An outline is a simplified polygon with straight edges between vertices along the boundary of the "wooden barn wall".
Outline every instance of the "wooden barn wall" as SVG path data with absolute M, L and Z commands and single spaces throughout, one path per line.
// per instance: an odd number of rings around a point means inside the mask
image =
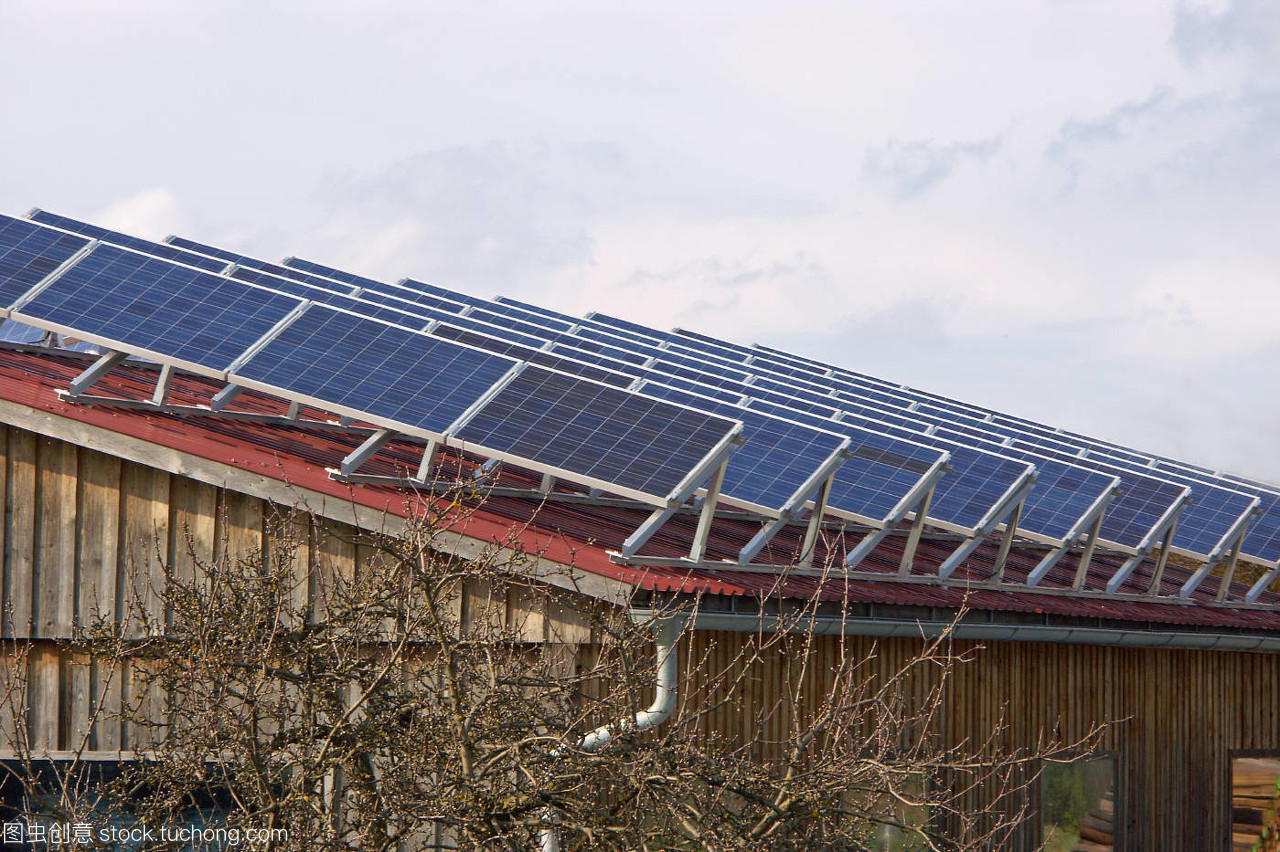
M 1280 749 L 1280 654 L 1131 648 L 1025 642 L 955 642 L 954 651 L 973 650 L 972 661 L 956 666 L 946 683 L 939 727 L 942 743 L 981 742 L 1003 726 L 996 742 L 1007 749 L 1032 748 L 1043 735 L 1065 742 L 1081 739 L 1097 724 L 1110 722 L 1098 745 L 1118 760 L 1118 849 L 1140 852 L 1147 850 L 1227 850 L 1230 812 L 1230 752 L 1237 749 Z M 794 713 L 811 714 L 832 679 L 820 678 L 806 686 L 798 712 L 775 703 L 786 693 L 796 665 L 775 652 L 750 665 L 742 701 L 721 704 L 702 722 L 708 730 L 776 742 L 784 738 Z M 919 640 L 824 636 L 814 640 L 813 671 L 834 672 L 844 659 L 871 660 L 865 671 L 878 679 L 900 670 L 922 648 Z M 684 660 L 703 661 L 707 671 L 719 671 L 739 658 L 749 634 L 697 633 Z M 1029 851 L 1038 845 L 1039 825 L 1029 825 L 1012 848 Z M 937 681 L 935 676 L 910 679 L 909 691 L 918 702 Z M 1038 812 L 1037 788 L 1033 788 L 1032 808 Z
M 56 640 L 70 635 L 74 619 L 141 606 L 152 618 L 164 618 L 142 584 L 130 583 L 130 563 L 149 570 L 168 559 L 180 570 L 191 570 L 191 547 L 203 557 L 263 547 L 271 504 L 12 427 L 0 427 L 0 494 L 3 500 L 0 634 L 6 657 L 26 648 L 29 677 L 26 713 L 33 747 L 51 752 L 74 750 L 83 741 L 102 753 L 145 747 L 142 735 L 108 719 L 87 732 L 90 708 L 103 699 L 108 707 L 132 700 L 129 685 L 62 651 Z M 940 728 L 946 741 L 983 740 L 1004 720 L 1003 746 L 1026 747 L 1054 731 L 1064 741 L 1081 737 L 1096 723 L 1113 722 L 1100 744 L 1119 758 L 1121 850 L 1207 850 L 1227 848 L 1229 753 L 1237 749 L 1280 749 L 1280 655 L 1005 642 L 989 644 L 953 673 L 947 687 Z M 701 723 L 723 733 L 779 739 L 793 714 L 810 713 L 824 692 L 821 678 L 810 683 L 796 709 L 783 698 L 797 662 L 777 653 L 754 663 L 741 701 L 719 705 Z M 831 672 L 842 657 L 870 658 L 882 676 L 896 670 L 920 649 L 916 640 L 820 637 L 810 662 L 816 672 Z M 570 611 L 520 598 L 507 601 L 507 617 L 522 626 L 529 640 L 565 643 L 570 650 L 590 642 L 590 628 Z M 690 658 L 728 666 L 751 637 L 735 633 L 698 633 L 684 643 Z M 338 535 L 312 544 L 297 570 L 352 571 L 358 553 Z M 14 733 L 12 693 L 0 697 L 0 750 Z M 1030 827 L 1016 848 L 1034 849 L 1036 829 Z M 913 688 L 920 697 L 931 684 L 919 678 Z M 474 587 L 467 595 L 482 601 L 487 590 Z M 10 665 L 0 667 L 0 678 L 13 678 Z

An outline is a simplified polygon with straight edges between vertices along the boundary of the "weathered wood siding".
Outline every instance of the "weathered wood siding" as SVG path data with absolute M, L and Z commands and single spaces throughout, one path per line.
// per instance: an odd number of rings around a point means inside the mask
M 260 500 L 13 428 L 0 426 L 0 491 L 3 501 L 0 637 L 7 665 L 0 666 L 0 691 L 11 681 L 14 664 L 28 671 L 25 697 L 6 691 L 0 699 L 0 748 L 9 748 L 17 712 L 25 712 L 33 746 L 52 752 L 87 750 L 107 753 L 144 747 L 149 732 L 134 731 L 109 717 L 122 703 L 152 700 L 161 719 L 164 711 L 157 697 L 133 695 L 129 676 L 101 670 L 66 652 L 56 640 L 70 636 L 74 621 L 100 611 L 118 616 L 138 607 L 151 619 L 166 619 L 148 585 L 165 559 L 181 572 L 193 572 L 197 558 L 256 551 L 268 543 L 272 505 Z M 954 673 L 946 692 L 941 724 L 947 741 L 983 740 L 1004 720 L 1003 745 L 1032 747 L 1043 734 L 1057 733 L 1064 741 L 1082 736 L 1097 723 L 1114 722 L 1101 744 L 1118 756 L 1120 848 L 1132 851 L 1228 849 L 1229 839 L 1229 754 L 1235 749 L 1280 749 L 1280 655 L 1008 642 L 990 644 Z M 747 737 L 781 738 L 794 713 L 806 714 L 822 699 L 823 678 L 810 680 L 796 709 L 788 698 L 800 661 L 778 654 L 753 664 L 742 701 L 725 704 L 705 717 L 706 728 Z M 570 608 L 520 595 L 498 603 L 478 583 L 459 598 L 460 616 L 500 613 L 530 641 L 555 643 L 569 667 L 580 654 L 590 657 L 591 627 Z M 351 529 L 330 522 L 332 535 L 309 536 L 293 555 L 300 599 L 332 572 L 355 572 L 360 554 L 349 542 Z M 875 650 L 874 666 L 884 677 L 919 651 L 916 641 L 821 637 L 808 664 L 819 673 L 833 670 L 842 654 L 864 659 Z M 686 649 L 716 670 L 730 664 L 749 637 L 734 633 L 698 633 Z M 1034 848 L 1036 828 L 1030 827 L 1017 848 Z M 931 684 L 921 677 L 911 687 L 920 699 Z M 100 702 L 108 712 L 91 727 L 87 722 Z
M 1118 849 L 1139 852 L 1147 850 L 1228 850 L 1231 812 L 1230 755 L 1238 749 L 1280 749 L 1280 655 L 1222 651 L 1128 648 L 1024 642 L 990 642 L 978 649 L 970 662 L 957 666 L 946 686 L 941 723 L 944 743 L 981 742 L 1003 724 L 998 742 L 1008 749 L 1033 747 L 1042 735 L 1069 741 L 1083 737 L 1098 723 L 1111 723 L 1099 746 L 1118 761 Z M 706 729 L 775 741 L 785 737 L 793 710 L 785 707 L 770 715 L 773 703 L 785 700 L 797 662 L 776 656 L 752 665 L 743 701 L 720 706 L 705 719 Z M 873 668 L 881 678 L 899 669 L 921 650 L 919 640 L 821 636 L 814 645 L 814 671 L 835 671 L 843 655 L 861 658 L 875 654 Z M 693 638 L 692 659 L 708 658 L 710 672 L 731 664 L 749 635 L 728 633 L 698 633 Z M 821 677 L 803 690 L 802 715 L 817 705 L 825 684 Z M 1039 827 L 1030 824 L 1014 849 L 1036 849 Z M 919 701 L 932 683 L 919 677 L 910 688 Z M 956 651 L 977 648 L 974 642 L 955 642 Z M 767 721 L 757 727 L 760 711 Z

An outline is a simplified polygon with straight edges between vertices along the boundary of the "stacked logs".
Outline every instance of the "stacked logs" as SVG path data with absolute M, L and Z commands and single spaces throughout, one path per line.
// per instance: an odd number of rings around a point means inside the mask
M 1280 810 L 1277 799 L 1280 780 L 1280 759 L 1242 758 L 1233 761 L 1232 774 L 1233 812 L 1232 825 L 1232 852 L 1280 852 Z
M 1072 852 L 1114 852 L 1114 833 L 1115 811 L 1113 794 L 1109 792 L 1093 806 L 1083 820 L 1080 827 L 1080 839 L 1072 848 Z

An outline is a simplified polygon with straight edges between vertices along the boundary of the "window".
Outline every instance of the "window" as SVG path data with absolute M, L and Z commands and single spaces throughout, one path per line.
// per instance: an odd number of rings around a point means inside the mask
M 1069 760 L 1047 760 L 1043 767 L 1040 782 L 1043 839 L 1045 852 L 1105 852 L 1116 849 L 1116 761 L 1113 755 L 1098 755 Z
M 1232 818 L 1232 850 L 1242 852 L 1274 852 L 1280 849 L 1280 753 L 1239 752 L 1234 755 L 1231 764 Z
M 125 848 L 140 847 L 157 835 L 176 852 L 229 849 L 239 844 L 229 840 L 221 822 L 231 803 L 220 791 L 203 790 L 188 795 L 185 809 L 171 825 L 164 826 L 164 836 L 156 825 L 149 828 L 134 813 L 131 800 L 120 798 L 125 765 L 114 761 L 58 761 L 41 759 L 25 763 L 13 760 L 0 761 L 0 844 L 4 852 L 61 848 Z

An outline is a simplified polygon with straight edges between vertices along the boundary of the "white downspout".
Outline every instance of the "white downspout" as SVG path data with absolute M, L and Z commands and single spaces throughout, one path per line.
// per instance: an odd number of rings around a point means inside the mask
M 645 731 L 657 726 L 669 718 L 675 706 L 678 674 L 678 639 L 686 620 L 684 615 L 661 617 L 655 628 L 655 650 L 657 662 L 657 673 L 654 699 L 648 709 L 638 712 L 632 717 L 599 727 L 585 735 L 577 745 L 580 750 L 594 752 L 604 748 L 620 734 Z M 559 835 L 555 828 L 547 828 L 539 832 L 539 852 L 560 852 Z

